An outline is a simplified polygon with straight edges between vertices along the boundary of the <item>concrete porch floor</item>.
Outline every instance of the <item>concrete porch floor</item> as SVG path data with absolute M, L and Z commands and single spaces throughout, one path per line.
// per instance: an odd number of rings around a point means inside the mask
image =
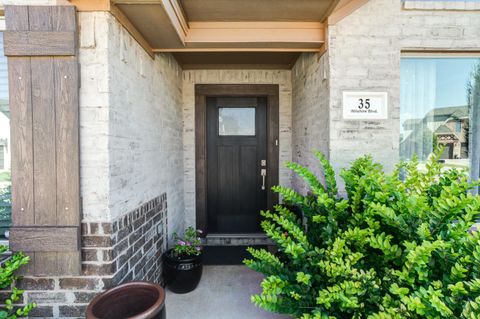
M 290 317 L 268 313 L 254 306 L 250 301 L 250 296 L 261 291 L 260 284 L 262 279 L 262 275 L 251 270 L 244 266 L 238 265 L 233 266 L 204 266 L 203 275 L 202 279 L 197 289 L 190 293 L 186 294 L 175 294 L 167 290 L 166 302 L 167 316 L 168 319 L 189 319 L 193 318 L 202 319 L 285 319 Z

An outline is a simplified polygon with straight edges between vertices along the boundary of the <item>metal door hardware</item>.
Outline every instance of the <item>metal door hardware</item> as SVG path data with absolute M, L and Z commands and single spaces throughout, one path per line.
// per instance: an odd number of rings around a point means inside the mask
M 262 183 L 262 190 L 265 190 L 265 183 L 267 172 L 267 170 L 265 169 L 261 169 Z

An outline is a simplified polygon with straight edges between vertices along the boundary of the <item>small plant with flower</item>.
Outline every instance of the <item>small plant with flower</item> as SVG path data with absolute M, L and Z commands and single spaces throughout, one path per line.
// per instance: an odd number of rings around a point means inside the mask
M 202 232 L 201 230 L 196 230 L 192 227 L 188 227 L 185 231 L 183 237 L 181 237 L 176 233 L 172 236 L 174 237 L 175 245 L 173 249 L 173 255 L 178 258 L 197 256 L 201 254 L 202 249 L 202 245 L 200 236 Z

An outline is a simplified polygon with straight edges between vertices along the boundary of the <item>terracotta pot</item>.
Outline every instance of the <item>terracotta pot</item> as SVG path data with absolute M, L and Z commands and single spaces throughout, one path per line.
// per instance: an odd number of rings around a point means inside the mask
M 181 294 L 193 291 L 198 285 L 202 276 L 203 266 L 202 255 L 195 256 L 191 256 L 184 258 L 177 258 L 172 254 L 173 250 L 172 248 L 164 253 L 163 259 L 164 279 L 167 286 L 172 292 Z
M 165 305 L 165 293 L 163 288 L 157 284 L 146 282 L 129 282 L 108 290 L 94 298 L 87 307 L 86 314 L 86 319 L 117 319 L 121 318 L 138 319 L 151 319 L 155 318 L 162 319 L 166 319 Z

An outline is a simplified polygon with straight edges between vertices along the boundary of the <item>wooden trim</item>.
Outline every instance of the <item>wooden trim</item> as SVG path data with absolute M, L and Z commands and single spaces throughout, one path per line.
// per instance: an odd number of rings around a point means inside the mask
M 185 39 L 187 34 L 189 30 L 189 25 L 178 0 L 162 0 L 162 4 L 164 9 L 168 16 L 172 25 L 177 33 L 178 36 L 183 45 L 185 43 Z
M 271 21 L 262 21 L 242 22 L 234 21 L 230 22 L 220 21 L 219 22 L 215 21 L 203 22 L 189 22 L 190 29 L 265 29 L 269 30 L 282 29 L 316 29 L 314 30 L 322 29 L 325 27 L 323 23 L 319 22 L 293 22 Z
M 133 5 L 154 4 L 161 4 L 163 0 L 111 0 L 112 3 L 117 4 L 129 4 Z
M 344 5 L 339 8 L 338 8 L 328 17 L 327 22 L 328 20 L 328 25 L 334 25 L 357 10 L 358 9 L 367 3 L 370 0 L 350 0 L 349 2 Z
M 154 48 L 151 50 L 155 53 L 181 52 L 318 52 L 320 47 L 318 48 L 301 48 L 303 47 L 295 48 L 270 48 L 266 47 L 258 48 L 222 48 L 220 47 L 216 48 L 165 48 Z
M 345 1 L 350 1 L 348 0 L 334 0 L 329 7 L 324 15 L 321 20 L 323 22 L 325 22 L 330 15 L 343 4 L 341 3 Z
M 279 85 L 273 84 L 195 84 L 195 169 L 196 183 L 195 187 L 196 193 L 196 227 L 204 231 L 205 236 L 208 230 L 207 217 L 207 169 L 206 116 L 206 96 L 264 96 L 268 97 L 267 106 L 267 161 L 269 170 L 275 174 L 268 174 L 267 181 L 267 189 L 278 184 L 279 178 Z M 270 208 L 278 202 L 278 196 L 270 190 L 267 194 L 267 203 Z
M 402 49 L 401 54 L 402 57 L 419 57 L 417 56 L 425 57 L 423 56 L 432 57 L 480 57 L 480 50 L 476 49 L 467 50 L 463 50 L 444 48 L 435 49 L 433 48 L 408 48 Z
M 39 252 L 63 252 L 78 251 L 80 248 L 79 231 L 79 227 L 63 226 L 56 227 L 12 227 L 10 231 L 10 247 L 12 251 Z
M 59 56 L 70 56 L 75 55 L 76 47 L 76 36 L 74 32 L 31 31 L 4 31 L 4 50 L 6 56 L 29 56 L 33 55 L 38 56 L 50 56 L 54 55 Z
M 204 231 L 202 235 L 206 236 L 208 224 L 207 207 L 207 147 L 206 138 L 207 134 L 206 129 L 207 114 L 206 109 L 206 95 L 196 91 L 195 94 L 195 177 L 196 184 L 195 186 L 196 208 L 196 228 Z
M 329 32 L 328 30 L 329 28 L 328 24 L 327 24 L 324 31 L 325 35 L 325 41 L 321 47 L 319 51 L 319 55 L 320 57 L 322 56 L 328 51 L 329 47 L 329 40 L 328 36 Z
M 110 0 L 69 0 L 69 2 L 77 8 L 77 11 L 81 12 L 102 11 L 110 11 L 110 4 L 111 4 Z
M 110 12 L 118 21 L 128 32 L 150 56 L 151 58 L 155 57 L 154 53 L 150 45 L 139 31 L 135 27 L 131 22 L 125 15 L 117 6 L 112 4 L 110 8 Z
M 294 63 L 290 62 L 289 64 L 181 64 L 182 70 L 192 70 L 215 69 L 227 69 L 232 70 L 236 69 L 245 70 L 247 69 L 252 70 L 264 69 L 273 70 L 290 70 Z M 297 60 L 298 56 L 297 55 L 294 59 L 295 62 Z
M 246 96 L 269 95 L 273 95 L 278 94 L 279 88 L 277 84 L 195 84 L 195 94 L 198 95 L 221 96 L 221 95 L 232 96 Z
M 325 41 L 324 32 L 324 27 L 322 23 L 308 22 L 211 22 L 192 22 L 185 39 L 185 43 L 189 44 L 216 43 L 214 44 L 231 43 L 316 43 L 320 45 Z

